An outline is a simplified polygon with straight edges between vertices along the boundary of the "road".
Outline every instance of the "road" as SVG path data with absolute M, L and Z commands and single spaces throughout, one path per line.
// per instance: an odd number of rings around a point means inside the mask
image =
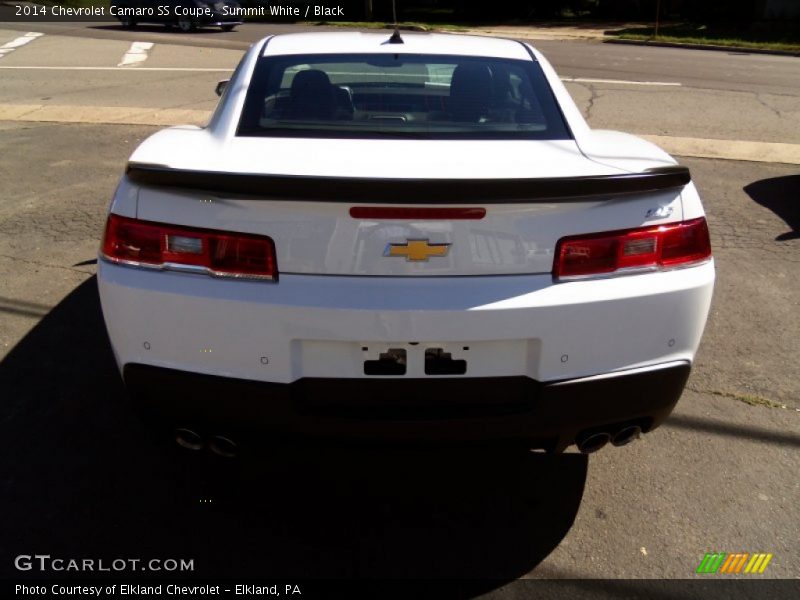
M 535 40 L 534 45 L 545 53 L 561 74 L 573 77 L 590 77 L 612 79 L 680 81 L 688 86 L 717 90 L 783 94 L 795 96 L 800 89 L 800 67 L 795 57 L 772 56 L 737 52 L 703 52 L 703 60 L 697 60 L 697 54 L 685 50 L 644 47 L 623 47 L 615 45 L 554 40 Z M 3 28 L 24 32 L 34 29 L 52 35 L 111 40 L 136 40 L 175 45 L 198 47 L 244 50 L 256 41 L 268 35 L 301 31 L 342 31 L 340 27 L 263 23 L 249 23 L 231 32 L 222 32 L 216 29 L 206 29 L 188 35 L 177 32 L 168 32 L 158 25 L 142 25 L 133 30 L 124 30 L 115 24 L 99 23 L 3 23 Z
M 0 24 L 0 47 L 33 31 L 43 33 L 0 57 L 0 398 L 0 454 L 12 458 L 0 467 L 0 502 L 5 521 L 0 543 L 0 576 L 12 575 L 11 556 L 34 550 L 64 556 L 170 556 L 196 559 L 198 577 L 261 575 L 292 577 L 487 577 L 498 598 L 515 578 L 688 578 L 706 552 L 772 552 L 775 556 L 764 576 L 800 578 L 800 484 L 797 476 L 800 459 L 800 235 L 798 145 L 800 141 L 800 59 L 570 42 L 542 42 L 539 46 L 554 63 L 591 125 L 655 136 L 686 151 L 678 156 L 692 171 L 707 208 L 718 273 L 712 312 L 689 387 L 672 418 L 658 431 L 629 446 L 586 457 L 572 453 L 556 457 L 475 449 L 437 450 L 278 447 L 233 464 L 175 453 L 135 420 L 125 403 L 103 328 L 94 281 L 94 259 L 108 201 L 132 149 L 162 124 L 203 121 L 215 104 L 214 84 L 234 67 L 245 47 L 269 31 L 297 26 L 248 25 L 233 33 L 167 34 L 156 28 L 131 32 L 108 26 L 42 23 L 35 28 Z M 143 61 L 119 69 L 134 42 L 152 42 Z M 703 157 L 714 152 L 730 155 L 724 160 Z
M 534 43 L 551 60 L 594 127 L 619 129 L 649 136 L 672 153 L 695 156 L 776 160 L 796 164 L 800 161 L 800 105 L 800 61 L 793 57 L 704 51 L 702 62 L 689 50 L 543 40 Z M 20 105 L 69 106 L 94 106 L 98 85 L 103 91 L 104 106 L 144 107 L 206 111 L 213 107 L 215 97 L 200 93 L 233 68 L 244 50 L 263 36 L 286 31 L 332 29 L 291 25 L 250 24 L 228 33 L 210 29 L 190 35 L 166 32 L 156 25 L 128 31 L 111 24 L 30 23 L 5 25 L 7 40 L 26 34 L 34 24 L 42 37 L 4 56 L 0 69 L 5 82 L 0 94 L 0 109 L 13 116 Z M 115 69 L 134 42 L 154 43 L 146 61 L 127 69 Z M 133 122 L 148 124 L 168 124 L 180 115 L 168 112 L 160 121 L 157 117 Z M 47 94 L 36 95 L 30 79 L 47 82 Z M 184 120 L 204 122 L 205 113 L 184 113 Z M 79 79 L 73 69 L 91 67 L 115 70 L 82 72 Z M 94 115 L 95 120 L 120 120 L 101 112 Z M 199 69 L 185 72 L 152 71 L 167 68 Z M 32 73 L 32 67 L 59 67 L 42 73 Z M 63 52 L 62 41 L 70 45 L 70 52 Z

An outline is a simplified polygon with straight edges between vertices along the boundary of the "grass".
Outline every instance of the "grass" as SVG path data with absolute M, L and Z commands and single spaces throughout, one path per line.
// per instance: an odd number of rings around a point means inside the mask
M 764 49 L 786 51 L 800 51 L 800 35 L 795 33 L 757 32 L 743 32 L 725 28 L 711 29 L 703 25 L 680 24 L 660 27 L 657 39 L 653 27 L 638 27 L 619 30 L 607 33 L 621 39 L 723 46 L 735 48 Z

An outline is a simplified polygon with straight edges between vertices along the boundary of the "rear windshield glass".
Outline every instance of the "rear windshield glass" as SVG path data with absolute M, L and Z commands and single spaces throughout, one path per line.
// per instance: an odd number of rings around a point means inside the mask
M 567 139 L 571 137 L 541 68 L 533 61 L 437 55 L 376 54 L 372 55 L 297 55 L 261 57 L 256 66 L 238 129 L 239 136 L 352 137 L 451 139 Z

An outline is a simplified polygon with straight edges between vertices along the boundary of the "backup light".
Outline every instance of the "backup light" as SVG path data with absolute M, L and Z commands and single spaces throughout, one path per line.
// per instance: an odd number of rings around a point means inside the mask
M 561 238 L 557 243 L 553 271 L 554 278 L 566 279 L 644 271 L 663 270 L 693 265 L 709 260 L 711 256 L 709 234 L 705 217 L 695 219 L 674 224 Z
M 184 227 L 129 218 L 111 214 L 108 219 L 101 252 L 104 258 L 115 263 L 148 268 L 167 269 L 200 272 L 219 277 L 277 280 L 278 274 L 273 240 L 267 236 Z
M 202 238 L 185 236 L 169 235 L 167 237 L 167 249 L 171 252 L 197 254 L 202 254 L 203 250 Z

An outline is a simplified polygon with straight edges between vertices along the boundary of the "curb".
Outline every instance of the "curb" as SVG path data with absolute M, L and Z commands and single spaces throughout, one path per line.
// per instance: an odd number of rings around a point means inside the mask
M 681 48 L 688 49 L 720 51 L 754 54 L 763 54 L 800 57 L 800 51 L 789 51 L 733 46 L 711 45 L 700 44 L 645 40 L 634 40 L 615 38 L 604 39 L 603 43 L 621 44 L 645 46 Z

